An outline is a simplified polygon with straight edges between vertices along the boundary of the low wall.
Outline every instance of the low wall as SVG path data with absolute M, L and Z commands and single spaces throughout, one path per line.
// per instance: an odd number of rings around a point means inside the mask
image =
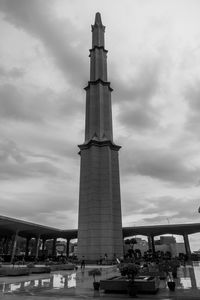
M 1 267 L 0 270 L 0 276 L 20 276 L 29 275 L 30 273 L 30 269 L 26 267 L 20 268 L 21 267 L 15 268 L 5 267 Z
M 57 265 L 47 265 L 51 270 L 51 271 L 66 270 L 73 270 L 75 269 L 75 265 L 73 264 L 59 264 Z
M 49 273 L 51 272 L 51 268 L 47 266 L 36 266 L 29 268 L 30 269 L 30 273 L 35 274 L 45 273 Z
M 104 290 L 106 292 L 122 292 L 127 293 L 130 282 L 126 277 L 115 277 L 105 280 L 100 280 L 100 289 Z M 147 293 L 147 292 L 151 293 L 155 293 L 158 291 L 159 287 L 159 281 L 158 277 L 150 277 L 140 276 L 140 277 L 134 279 L 134 286 L 136 286 L 138 292 L 143 293 Z

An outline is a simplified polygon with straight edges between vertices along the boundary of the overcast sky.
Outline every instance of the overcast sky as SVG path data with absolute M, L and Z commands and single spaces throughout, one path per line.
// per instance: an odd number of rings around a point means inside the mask
M 120 157 L 121 192 L 123 220 L 123 226 L 200 222 L 198 208 L 200 204 L 200 20 L 199 16 L 200 0 L 167 0 L 128 0 L 124 1 L 108 0 L 31 0 L 0 0 L 0 34 L 1 38 L 0 57 L 0 214 L 65 229 L 70 228 L 77 228 L 79 187 L 80 158 L 77 145 L 84 141 L 85 95 L 84 87 L 89 79 L 89 50 L 91 46 L 91 26 L 94 22 L 95 13 L 99 11 L 106 29 L 106 47 L 108 51 L 108 77 L 114 90 L 112 94 L 114 134 L 114 141 L 121 146 Z M 193 250 L 200 248 L 196 235 L 190 238 Z

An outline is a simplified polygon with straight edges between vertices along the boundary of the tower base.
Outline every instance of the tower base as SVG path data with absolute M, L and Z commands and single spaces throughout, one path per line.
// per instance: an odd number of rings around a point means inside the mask
M 80 183 L 79 215 L 78 236 L 78 258 L 80 259 L 84 256 L 85 261 L 96 261 L 107 256 L 108 261 L 110 261 L 114 258 L 123 256 L 123 245 L 122 230 L 121 207 L 119 173 L 118 151 L 120 147 L 119 146 L 111 147 L 109 143 L 102 143 L 98 144 L 92 144 L 87 147 L 80 147 L 81 162 Z

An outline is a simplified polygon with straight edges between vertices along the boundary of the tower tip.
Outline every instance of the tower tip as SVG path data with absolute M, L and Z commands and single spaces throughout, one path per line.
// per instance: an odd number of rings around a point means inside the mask
M 102 26 L 101 15 L 98 11 L 95 16 L 95 25 L 100 26 Z

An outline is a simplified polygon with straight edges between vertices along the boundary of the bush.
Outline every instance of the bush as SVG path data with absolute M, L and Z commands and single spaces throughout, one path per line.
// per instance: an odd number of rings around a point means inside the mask
M 31 268 L 35 267 L 34 263 L 31 262 L 26 265 L 28 266 L 26 267 Z
M 131 279 L 135 279 L 134 278 L 139 272 L 139 266 L 134 263 L 128 263 L 126 264 L 122 264 L 119 266 L 119 270 L 120 270 L 122 276 L 126 276 Z

